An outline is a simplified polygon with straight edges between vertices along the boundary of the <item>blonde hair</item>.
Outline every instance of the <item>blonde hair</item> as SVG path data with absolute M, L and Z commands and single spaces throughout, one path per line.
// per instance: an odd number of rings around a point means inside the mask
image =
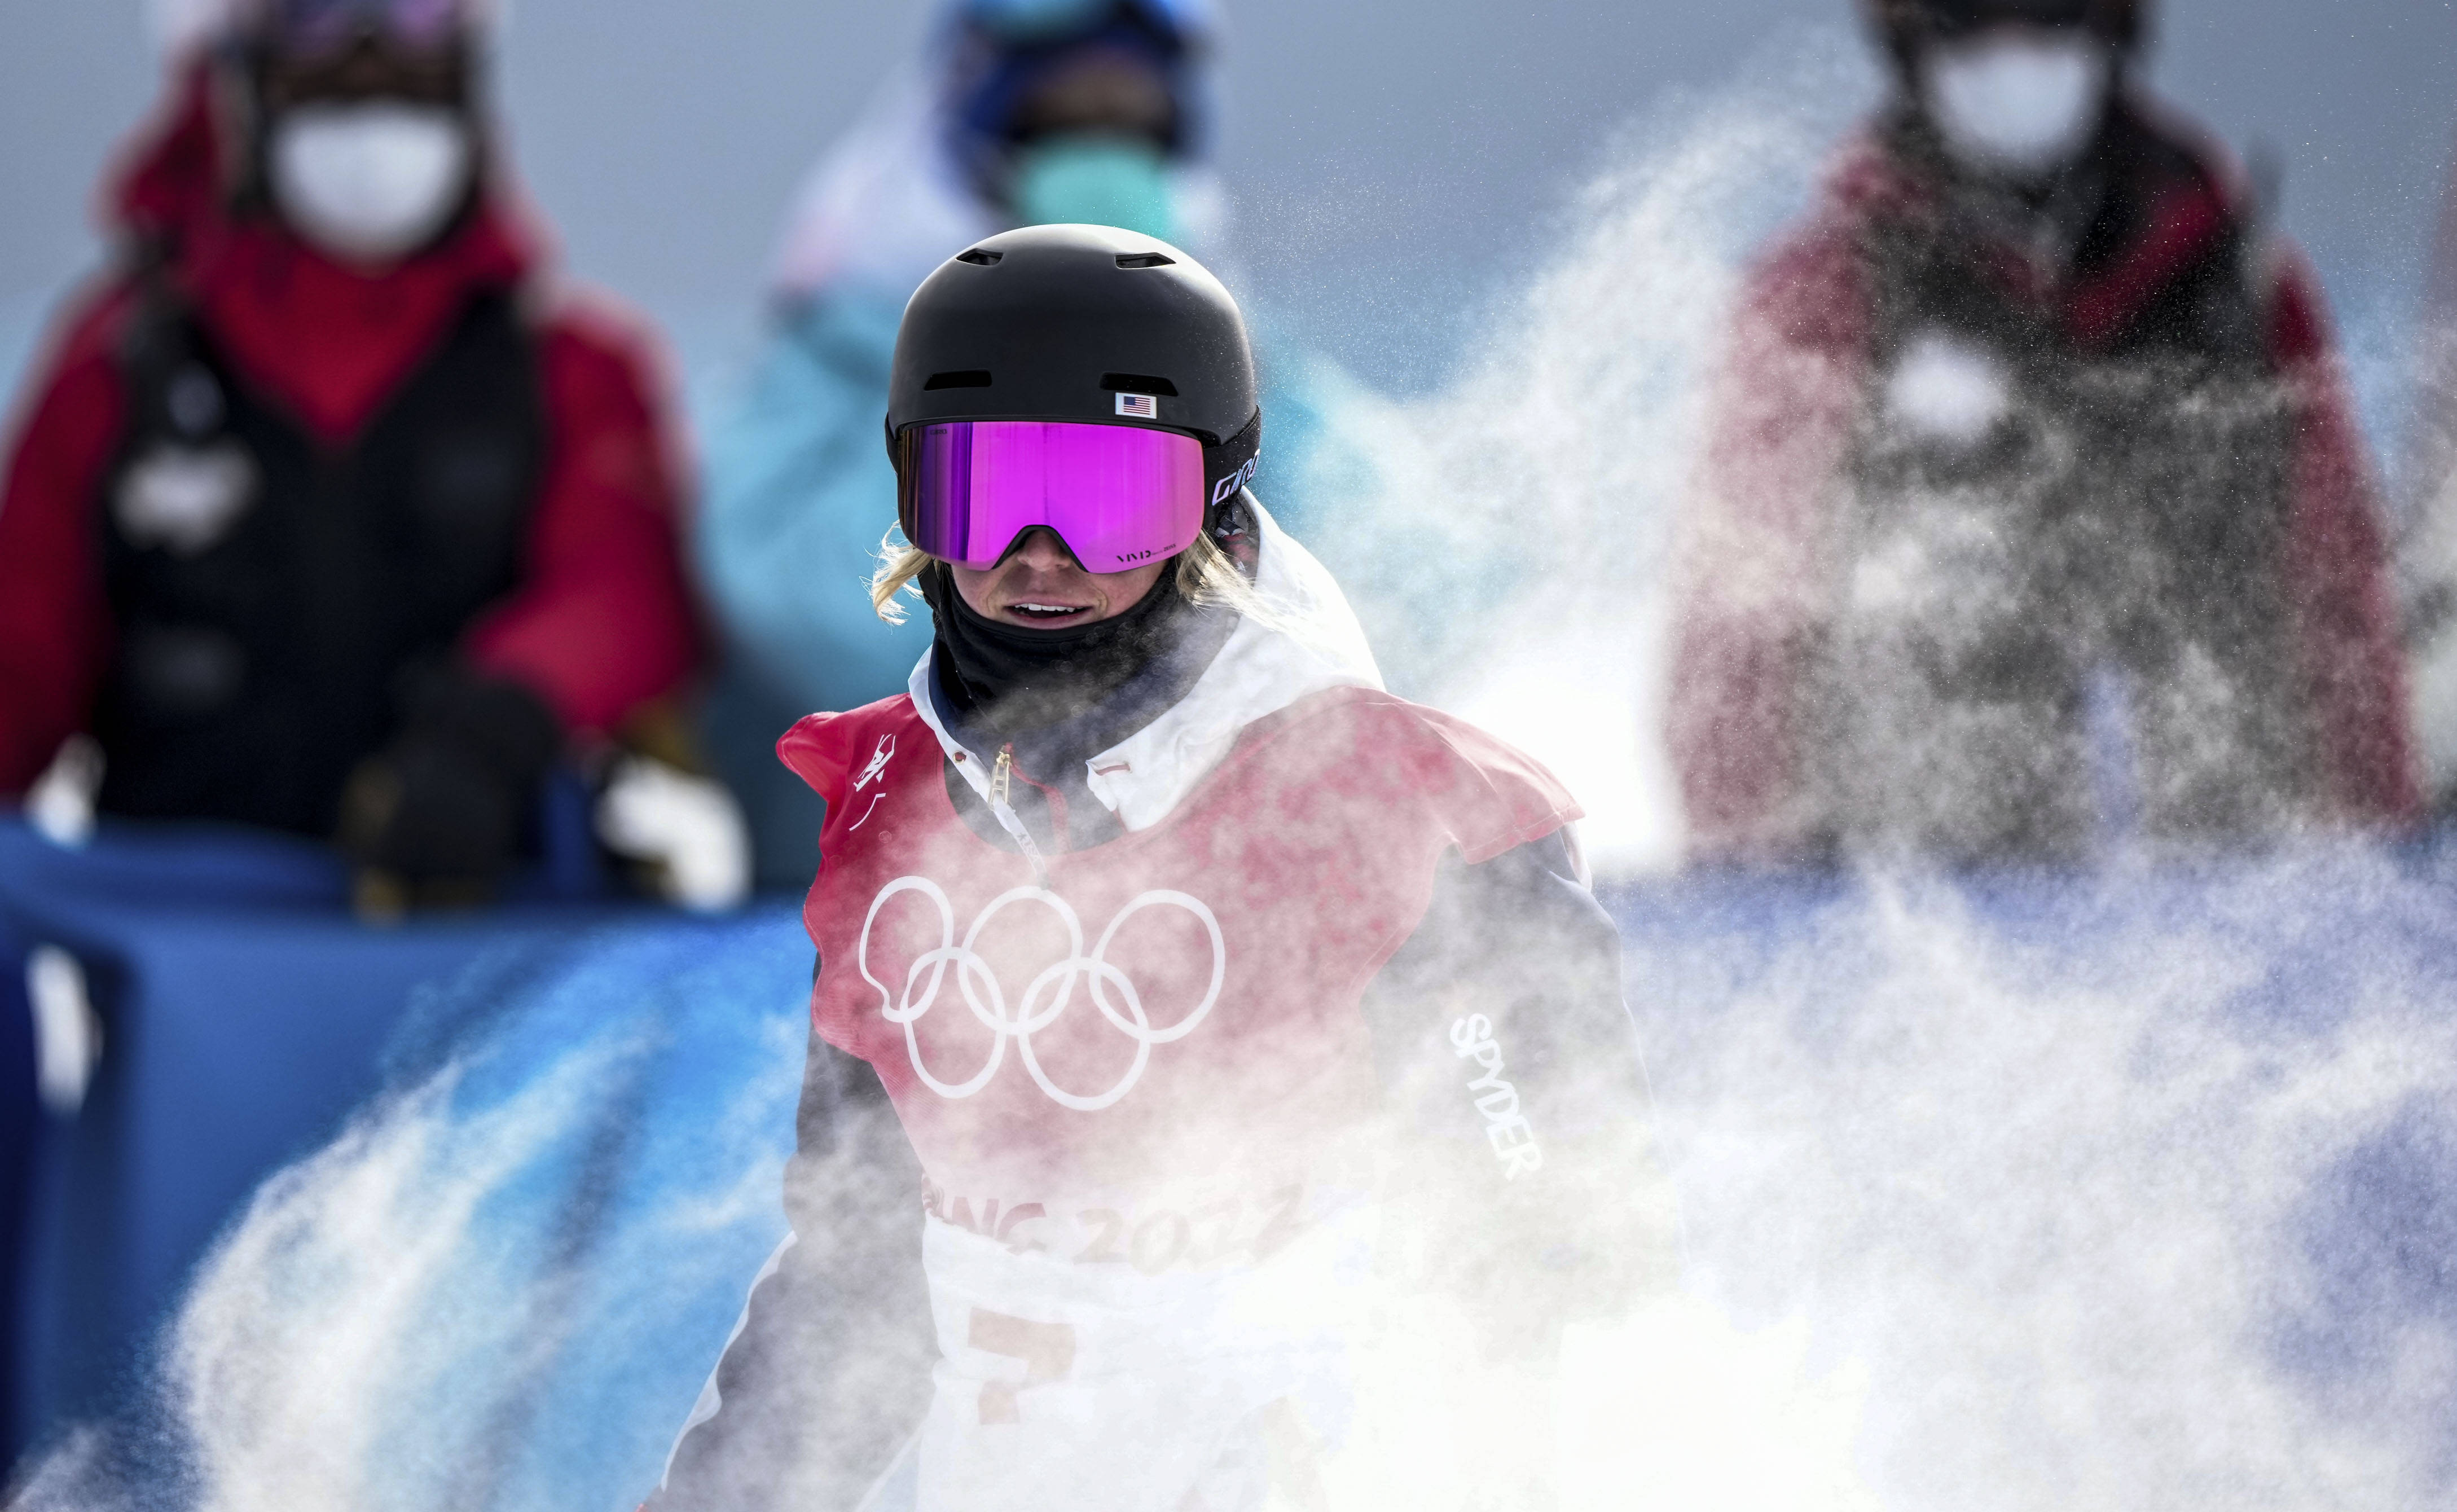
M 1274 622 L 1276 617 L 1238 566 L 1208 534 L 1199 534 L 1191 547 L 1176 558 L 1177 588 L 1187 601 L 1199 606 L 1228 606 L 1249 617 Z M 869 585 L 872 601 L 878 617 L 892 624 L 903 624 L 908 609 L 898 601 L 899 590 L 920 598 L 918 577 L 934 560 L 926 553 L 903 541 L 898 531 L 890 531 L 880 542 L 878 566 Z

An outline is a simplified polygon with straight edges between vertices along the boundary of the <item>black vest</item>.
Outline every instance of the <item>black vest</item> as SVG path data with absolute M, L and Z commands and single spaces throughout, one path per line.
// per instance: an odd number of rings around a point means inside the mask
M 534 341 L 506 294 L 476 298 L 441 342 L 353 439 L 336 450 L 238 379 L 197 321 L 175 300 L 157 293 L 134 323 L 122 356 L 131 418 L 93 516 L 117 646 L 99 697 L 95 728 L 108 756 L 101 808 L 127 817 L 224 820 L 323 837 L 333 830 L 340 793 L 353 767 L 392 735 L 402 673 L 449 656 L 471 620 L 517 585 L 542 466 L 547 426 Z
M 2229 229 L 2158 292 L 2108 346 L 2085 349 L 2046 311 L 2009 297 L 1979 261 L 1972 237 L 1945 218 L 1880 221 L 1861 246 L 1875 294 L 1870 368 L 1835 536 L 1840 611 L 1824 650 L 1822 800 L 1846 836 L 1955 856 L 2076 854 L 2093 843 L 2109 777 L 2128 790 L 2152 836 L 2238 838 L 2291 825 L 2310 801 L 2309 732 L 2292 664 L 2281 571 L 2294 413 L 2266 344 L 2265 300 L 2241 227 Z M 2082 269 L 2135 241 L 2154 196 L 2129 184 L 2115 193 L 2081 252 Z M 1972 390 L 2000 395 L 1997 417 L 1980 425 Z M 2154 178 L 2190 166 L 2137 160 L 2126 166 Z

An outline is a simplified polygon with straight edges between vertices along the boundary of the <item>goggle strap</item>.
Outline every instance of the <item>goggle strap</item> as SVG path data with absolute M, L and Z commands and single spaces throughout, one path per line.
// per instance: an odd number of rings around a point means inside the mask
M 1206 483 L 1208 515 L 1215 515 L 1249 483 L 1259 463 L 1263 416 L 1259 406 L 1245 426 L 1233 435 L 1203 449 Z

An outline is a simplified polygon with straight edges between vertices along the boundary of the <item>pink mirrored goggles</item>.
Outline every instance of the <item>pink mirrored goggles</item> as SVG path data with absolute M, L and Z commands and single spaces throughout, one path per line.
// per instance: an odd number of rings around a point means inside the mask
M 416 49 L 437 49 L 452 41 L 474 17 L 476 0 L 269 0 L 265 7 L 270 33 L 281 51 L 297 55 L 311 55 L 341 51 L 367 31 Z
M 1043 526 L 1057 534 L 1087 572 L 1125 571 L 1188 549 L 1202 530 L 1207 506 L 1205 459 L 1202 444 L 1189 435 L 1137 426 L 1059 422 L 984 421 L 919 425 L 898 433 L 899 521 L 908 541 L 933 557 L 975 569 L 995 567 L 1025 530 Z

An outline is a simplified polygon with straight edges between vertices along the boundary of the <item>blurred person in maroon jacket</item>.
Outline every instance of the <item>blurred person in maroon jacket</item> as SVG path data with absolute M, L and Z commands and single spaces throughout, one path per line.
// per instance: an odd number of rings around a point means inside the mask
M 0 508 L 0 795 L 23 795 L 82 731 L 100 748 L 99 810 L 134 818 L 223 821 L 341 839 L 382 893 L 406 899 L 476 896 L 515 860 L 540 785 L 559 760 L 607 761 L 618 738 L 654 746 L 668 702 L 698 667 L 702 645 L 678 556 L 678 468 L 651 340 L 628 318 L 548 287 L 537 235 L 500 164 L 482 81 L 485 33 L 477 0 L 244 0 L 205 51 L 176 72 L 171 107 L 127 164 L 110 198 L 121 265 L 75 303 L 21 414 Z
M 2372 479 L 2311 270 L 2262 225 L 2260 206 L 2220 151 L 2148 98 L 2137 78 L 2145 0 L 1871 0 L 1869 13 L 1892 61 L 1892 99 L 1834 166 L 1816 210 L 1755 271 L 1745 291 L 1696 499 L 1684 523 L 1669 733 L 1699 859 L 1805 860 L 1841 849 L 1972 858 L 2075 858 L 2127 821 L 2161 843 L 2220 843 L 2318 824 L 2401 825 L 2420 808 L 2405 682 Z
M 2442 207 L 2416 354 L 2417 389 L 2413 426 L 2405 459 L 2406 513 L 2401 552 L 2407 591 L 2407 631 L 2413 651 L 2417 733 L 2433 806 L 2443 818 L 2457 813 L 2457 172 L 2453 172 Z

